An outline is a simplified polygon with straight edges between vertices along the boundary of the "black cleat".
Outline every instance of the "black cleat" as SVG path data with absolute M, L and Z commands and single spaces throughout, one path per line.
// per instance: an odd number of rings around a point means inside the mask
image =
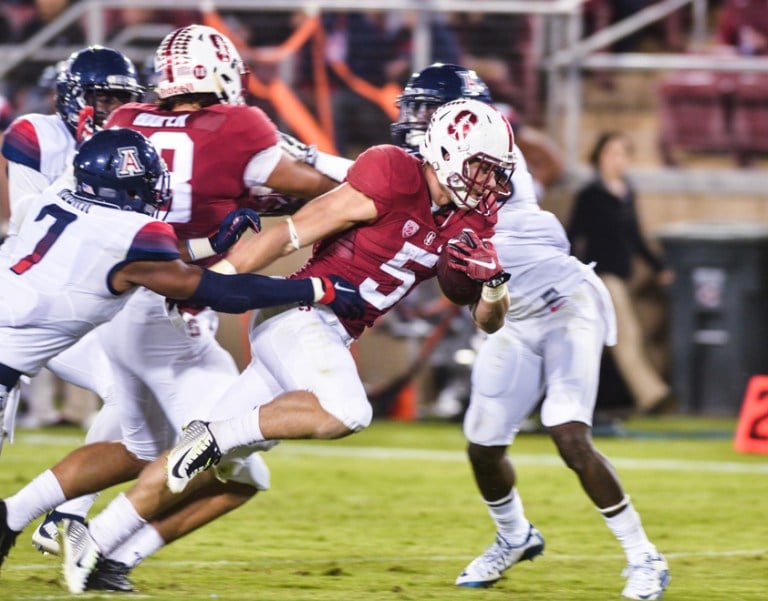
M 0 500 L 0 567 L 14 545 L 19 532 L 10 529 L 7 523 L 7 509 L 4 501 Z
M 130 570 L 129 566 L 121 562 L 114 560 L 103 558 L 98 561 L 95 571 L 89 577 L 85 589 L 88 590 L 100 590 L 122 592 L 134 592 L 134 588 L 128 577 Z

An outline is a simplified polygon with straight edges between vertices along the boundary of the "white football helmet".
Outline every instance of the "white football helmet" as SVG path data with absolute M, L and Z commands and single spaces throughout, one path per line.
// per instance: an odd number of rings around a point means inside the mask
M 493 106 L 477 100 L 463 98 L 445 104 L 435 111 L 420 146 L 420 153 L 424 159 L 435 171 L 439 182 L 450 190 L 452 200 L 461 210 L 473 210 L 489 216 L 511 195 L 512 189 L 510 181 L 515 164 L 513 148 L 514 138 L 511 126 L 505 117 Z
M 166 36 L 159 45 L 155 57 L 156 93 L 162 99 L 184 94 L 201 93 L 214 93 L 221 102 L 227 104 L 244 104 L 243 89 L 247 70 L 237 50 L 230 40 L 212 27 L 195 24 L 177 29 Z

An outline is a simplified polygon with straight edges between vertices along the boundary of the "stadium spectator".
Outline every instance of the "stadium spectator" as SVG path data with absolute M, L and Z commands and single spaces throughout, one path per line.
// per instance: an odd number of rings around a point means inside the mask
M 324 310 L 302 310 L 290 307 L 258 316 L 251 332 L 252 363 L 218 402 L 221 412 L 239 406 L 240 417 L 207 425 L 201 421 L 191 422 L 177 447 L 143 471 L 139 483 L 89 522 L 96 542 L 91 541 L 89 530 L 75 521 L 67 528 L 76 552 L 66 554 L 65 561 L 69 590 L 80 590 L 99 553 L 107 554 L 149 517 L 178 501 L 168 488 L 181 492 L 196 473 L 213 465 L 236 449 L 269 446 L 284 438 L 338 438 L 367 427 L 372 413 L 348 345 L 419 283 L 435 275 L 438 249 L 455 236 L 470 236 L 475 248 L 461 245 L 468 254 L 455 266 L 483 284 L 483 294 L 474 311 L 477 322 L 486 325 L 506 310 L 506 276 L 498 267 L 493 249 L 477 237 L 490 234 L 497 206 L 496 195 L 508 196 L 513 144 L 511 128 L 498 111 L 468 99 L 447 106 L 435 115 L 423 145 L 424 162 L 393 146 L 377 146 L 363 153 L 349 169 L 347 182 L 298 210 L 294 217 L 250 239 L 229 257 L 238 270 L 251 271 L 265 266 L 276 258 L 317 242 L 312 258 L 293 277 L 343 270 L 347 279 L 359 283 L 366 310 L 357 318 L 338 318 Z M 103 527 L 107 523 L 122 525 L 110 534 Z M 465 233 L 466 228 L 475 228 L 478 233 Z
M 764 55 L 768 54 L 768 0 L 725 0 L 717 12 L 716 43 L 716 49 L 724 50 L 746 56 Z
M 182 256 L 208 265 L 227 250 L 238 230 L 225 217 L 241 210 L 246 217 L 259 200 L 250 198 L 251 187 L 262 186 L 308 198 L 331 189 L 343 178 L 349 161 L 313 152 L 314 168 L 284 152 L 274 125 L 259 109 L 242 105 L 244 65 L 230 41 L 210 27 L 194 25 L 177 30 L 167 35 L 156 52 L 157 71 L 163 75 L 157 82 L 158 104 L 131 104 L 114 113 L 106 126 L 134 125 L 149 136 L 170 160 L 170 171 L 175 174 L 174 202 L 166 218 L 182 242 Z M 161 296 L 140 290 L 106 327 L 111 333 L 97 336 L 95 345 L 108 359 L 115 404 L 120 414 L 124 443 L 106 443 L 85 447 L 94 453 L 74 452 L 54 469 L 67 493 L 58 488 L 40 490 L 34 482 L 20 494 L 25 513 L 36 507 L 51 508 L 67 498 L 97 491 L 114 482 L 136 477 L 142 463 L 173 443 L 181 426 L 194 416 L 185 412 L 200 407 L 199 398 L 214 401 L 239 374 L 233 360 L 214 338 L 218 318 L 213 311 L 201 305 L 178 305 L 170 311 Z M 207 493 L 210 503 L 200 505 L 203 524 L 213 512 L 233 509 L 266 485 L 260 458 L 246 458 L 237 482 L 212 484 Z M 132 565 L 179 535 L 158 523 L 146 525 L 137 551 L 131 540 L 121 563 Z M 132 590 L 123 570 L 114 560 L 101 583 L 113 589 Z M 107 484 L 100 484 L 93 476 L 86 482 L 76 477 L 85 464 Z M 17 516 L 11 511 L 13 523 L 27 525 L 30 512 Z M 201 524 L 187 515 L 179 525 L 193 529 Z M 189 68 L 189 64 L 206 65 L 205 77 Z M 47 536 L 58 551 L 57 534 Z M 248 480 L 251 464 L 258 483 Z M 45 521 L 40 530 L 55 521 L 56 515 Z M 57 478 L 50 471 L 43 479 Z
M 489 87 L 495 100 L 513 105 L 531 122 L 539 118 L 539 84 L 538 67 L 535 63 L 535 45 L 534 41 L 536 16 L 523 14 L 501 14 L 469 12 L 456 15 L 454 26 L 459 41 L 466 54 L 466 64 L 473 68 Z
M 51 23 L 65 11 L 71 5 L 70 0 L 34 0 L 36 10 L 34 16 L 22 25 L 19 40 L 27 40 Z M 82 45 L 85 41 L 85 34 L 82 25 L 78 22 L 74 22 L 58 33 L 51 41 L 52 45 L 73 46 Z
M 357 12 L 344 13 L 324 13 L 323 22 L 326 38 L 326 61 L 331 62 L 338 61 L 346 64 L 353 75 L 374 86 L 381 87 L 389 81 L 387 67 L 396 57 L 396 46 L 386 30 L 382 15 Z M 377 106 L 350 89 L 333 74 L 330 78 L 334 84 L 332 95 L 334 128 L 336 146 L 342 156 L 355 156 L 361 150 L 379 142 L 385 138 L 388 126 L 388 116 Z
M 405 11 L 391 15 L 388 25 L 390 36 L 395 44 L 396 56 L 387 66 L 387 75 L 389 80 L 404 84 L 412 76 L 413 70 L 414 43 L 413 33 L 417 23 L 418 14 L 414 11 Z M 457 64 L 464 62 L 464 54 L 454 31 L 447 17 L 436 13 L 429 13 L 429 28 L 432 44 L 430 51 L 431 60 L 436 63 Z
M 634 261 L 641 257 L 656 273 L 659 284 L 670 284 L 675 275 L 665 265 L 662 259 L 649 248 L 641 229 L 636 210 L 636 193 L 627 175 L 632 153 L 632 143 L 624 132 L 609 131 L 600 135 L 590 155 L 590 162 L 595 170 L 595 177 L 577 193 L 569 221 L 568 234 L 575 254 L 586 263 L 596 262 L 595 270 L 610 292 L 617 316 L 618 342 L 611 350 L 611 355 L 634 400 L 634 407 L 638 412 L 648 414 L 668 411 L 674 406 L 674 398 L 669 387 L 651 362 L 646 351 L 643 331 L 636 313 L 628 284 L 633 274 Z

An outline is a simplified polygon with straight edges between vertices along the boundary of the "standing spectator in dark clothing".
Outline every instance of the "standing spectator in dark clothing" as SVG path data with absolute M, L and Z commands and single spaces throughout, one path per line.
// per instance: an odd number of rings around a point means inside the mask
M 660 284 L 669 284 L 674 274 L 665 268 L 661 259 L 650 250 L 641 231 L 635 207 L 636 194 L 626 175 L 633 147 L 628 137 L 623 132 L 607 132 L 600 136 L 590 156 L 590 161 L 596 171 L 596 177 L 577 194 L 568 232 L 575 253 L 583 262 L 596 262 L 596 271 L 610 292 L 615 308 L 617 319 L 618 340 L 616 346 L 611 348 L 613 359 L 634 400 L 635 408 L 642 413 L 660 412 L 669 408 L 672 402 L 670 388 L 650 362 L 645 349 L 642 329 L 633 305 L 628 283 L 632 275 L 633 262 L 636 257 L 644 259 L 658 275 Z
M 329 62 L 340 61 L 346 64 L 354 75 L 377 87 L 384 85 L 387 81 L 387 64 L 395 58 L 395 46 L 385 29 L 382 15 L 353 13 L 334 13 L 322 16 L 326 34 L 326 58 Z M 333 107 L 336 145 L 341 155 L 353 157 L 362 149 L 388 138 L 390 119 L 380 108 L 332 77 L 332 82 L 336 84 L 333 94 Z
M 21 40 L 26 41 L 56 19 L 68 8 L 71 3 L 70 0 L 35 0 L 36 12 L 35 16 L 23 26 L 21 33 Z M 83 45 L 85 42 L 85 34 L 82 26 L 78 21 L 61 30 L 51 41 L 53 45 Z

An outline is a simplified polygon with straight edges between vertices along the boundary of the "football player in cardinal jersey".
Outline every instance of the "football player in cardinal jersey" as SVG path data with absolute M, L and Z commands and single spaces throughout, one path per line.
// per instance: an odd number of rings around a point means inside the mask
M 473 365 L 470 401 L 464 423 L 469 458 L 478 487 L 497 529 L 496 540 L 455 579 L 458 586 L 477 587 L 493 585 L 513 564 L 542 554 L 545 540 L 526 518 L 516 487 L 516 474 L 506 451 L 524 419 L 536 408 L 544 391 L 541 417 L 566 464 L 577 473 L 582 486 L 626 552 L 628 567 L 624 596 L 631 599 L 658 599 L 670 581 L 666 562 L 646 536 L 639 517 L 607 459 L 592 445 L 591 428 L 603 345 L 615 342 L 615 326 L 611 299 L 591 268 L 571 256 L 566 233 L 555 215 L 538 207 L 533 181 L 520 152 L 516 149 L 517 166 L 512 177 L 513 194 L 499 211 L 493 242 L 503 267 L 510 275 L 510 304 L 502 327 L 485 340 Z M 491 103 L 487 87 L 473 72 L 457 65 L 435 64 L 412 76 L 399 99 L 400 117 L 392 127 L 393 137 L 413 152 L 423 135 L 429 115 L 447 101 L 467 96 Z
M 446 105 L 434 115 L 422 145 L 423 161 L 392 145 L 377 146 L 361 154 L 349 170 L 346 182 L 301 208 L 296 214 L 235 248 L 222 266 L 226 271 L 251 272 L 303 247 L 314 245 L 312 257 L 293 277 L 316 276 L 342 269 L 344 278 L 358 286 L 366 309 L 357 318 L 346 318 L 328 311 L 288 306 L 258 314 L 250 332 L 253 361 L 219 400 L 219 409 L 237 417 L 211 423 L 197 420 L 189 423 L 178 446 L 143 470 L 137 484 L 90 521 L 88 528 L 76 522 L 68 523 L 66 540 L 73 540 L 70 553 L 65 546 L 64 570 L 70 591 L 81 590 L 95 565 L 150 520 L 178 502 L 177 493 L 196 491 L 202 483 L 194 475 L 245 449 L 268 448 L 282 438 L 339 438 L 367 427 L 371 419 L 371 408 L 348 346 L 371 324 L 409 294 L 418 283 L 434 276 L 439 249 L 450 241 L 468 249 L 457 266 L 484 284 L 483 294 L 474 312 L 479 323 L 500 322 L 507 308 L 506 277 L 487 238 L 492 234 L 496 210 L 510 192 L 509 178 L 513 170 L 513 134 L 506 119 L 491 106 L 472 100 L 462 100 Z M 465 244 L 465 235 L 478 245 Z

